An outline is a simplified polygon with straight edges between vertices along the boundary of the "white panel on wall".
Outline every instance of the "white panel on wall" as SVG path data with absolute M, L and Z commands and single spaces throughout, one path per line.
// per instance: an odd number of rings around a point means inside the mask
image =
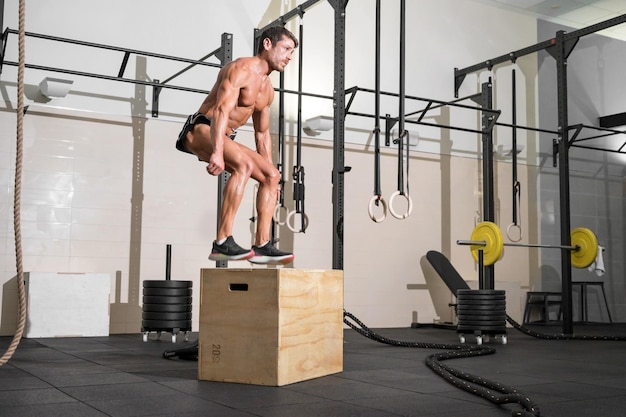
M 27 298 L 27 319 L 25 333 L 25 338 L 58 337 L 82 337 L 109 336 L 109 307 L 110 275 L 105 273 L 93 273 L 81 274 L 32 272 L 24 274 Z

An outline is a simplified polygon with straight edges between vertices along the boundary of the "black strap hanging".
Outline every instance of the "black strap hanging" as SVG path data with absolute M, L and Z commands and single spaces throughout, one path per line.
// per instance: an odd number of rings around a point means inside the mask
M 513 61 L 512 76 L 512 214 L 513 220 L 507 229 L 507 237 L 512 241 L 520 241 L 522 237 L 522 231 L 518 221 L 519 217 L 518 211 L 521 200 L 521 185 L 518 179 L 517 162 L 517 119 L 516 78 L 515 58 Z M 511 233 L 514 229 L 518 231 L 518 235 L 511 237 Z
M 407 189 L 408 187 L 409 146 L 408 141 L 408 133 L 405 129 L 405 66 L 406 46 L 405 42 L 406 24 L 406 0 L 401 0 L 400 21 L 400 64 L 399 107 L 399 117 L 398 121 L 399 125 L 398 130 L 399 133 L 397 141 L 398 149 L 398 186 L 397 191 L 393 193 L 389 200 L 389 211 L 395 218 L 404 219 L 408 217 L 412 210 L 412 200 L 405 188 L 404 147 L 405 138 L 407 140 L 406 147 L 407 181 Z M 405 213 L 401 214 L 396 212 L 393 208 L 393 200 L 399 195 L 404 196 L 407 201 L 407 209 Z
M 302 163 L 302 88 L 303 56 L 303 24 L 301 16 L 299 31 L 299 66 L 298 89 L 297 120 L 296 164 L 293 168 L 293 196 L 295 208 L 289 215 L 287 224 L 292 231 L 298 233 L 304 233 L 308 225 L 308 219 L 305 212 L 305 193 L 304 176 L 305 172 Z M 290 225 L 289 219 L 296 214 L 300 214 L 300 225 L 299 229 Z
M 286 155 L 285 148 L 286 146 L 285 141 L 284 122 L 285 124 L 284 112 L 285 84 L 284 75 L 281 71 L 279 81 L 280 90 L 279 93 L 279 110 L 278 133 L 278 144 L 279 162 L 276 166 L 280 173 L 279 188 L 279 194 L 278 203 L 275 209 L 273 219 L 275 223 L 281 226 L 286 224 L 287 210 L 284 201 L 284 187 L 286 182 L 284 168 L 286 164 L 285 161 Z M 281 220 L 281 212 L 285 211 L 285 219 Z
M 369 203 L 368 210 L 369 215 L 372 220 L 377 223 L 384 221 L 387 213 L 387 204 L 382 196 L 380 180 L 380 83 L 381 55 L 380 51 L 381 47 L 381 0 L 376 0 L 376 35 L 375 40 L 376 46 L 375 61 L 375 114 L 374 141 L 374 195 Z M 382 205 L 382 214 L 377 217 L 374 213 L 373 203 L 377 207 Z

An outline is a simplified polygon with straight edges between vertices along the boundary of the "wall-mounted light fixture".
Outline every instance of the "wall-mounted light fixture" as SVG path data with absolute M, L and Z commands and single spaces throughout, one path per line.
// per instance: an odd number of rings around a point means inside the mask
M 497 145 L 496 148 L 496 153 L 500 156 L 504 158 L 512 158 L 513 154 L 513 149 L 512 145 Z M 516 154 L 520 154 L 524 149 L 524 145 L 517 142 L 516 147 Z
M 68 80 L 50 77 L 46 77 L 40 82 L 39 87 L 41 93 L 45 96 L 49 98 L 62 98 L 66 96 L 70 91 L 73 84 L 73 80 Z
M 305 121 L 305 127 L 311 130 L 319 132 L 324 131 L 330 131 L 333 127 L 333 117 L 319 115 L 321 116 L 316 116 Z

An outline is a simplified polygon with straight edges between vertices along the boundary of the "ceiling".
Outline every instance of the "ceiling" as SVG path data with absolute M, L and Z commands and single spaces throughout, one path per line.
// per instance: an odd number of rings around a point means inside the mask
M 484 3 L 491 4 L 501 8 L 527 14 L 538 18 L 578 29 L 585 27 L 622 15 L 626 13 L 626 1 L 622 0 L 480 0 Z M 626 23 L 598 32 L 599 34 L 619 39 L 626 41 Z

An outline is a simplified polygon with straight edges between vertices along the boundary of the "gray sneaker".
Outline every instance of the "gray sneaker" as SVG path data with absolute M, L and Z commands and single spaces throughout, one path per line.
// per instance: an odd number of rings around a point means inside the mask
M 262 246 L 251 246 L 255 255 L 248 259 L 250 263 L 272 265 L 284 265 L 292 262 L 295 257 L 295 255 L 291 253 L 281 251 L 276 248 L 269 242 Z
M 224 243 L 220 245 L 214 240 L 212 251 L 209 257 L 209 260 L 216 261 L 228 261 L 247 260 L 254 256 L 254 251 L 242 248 L 235 242 L 232 236 L 229 236 Z

